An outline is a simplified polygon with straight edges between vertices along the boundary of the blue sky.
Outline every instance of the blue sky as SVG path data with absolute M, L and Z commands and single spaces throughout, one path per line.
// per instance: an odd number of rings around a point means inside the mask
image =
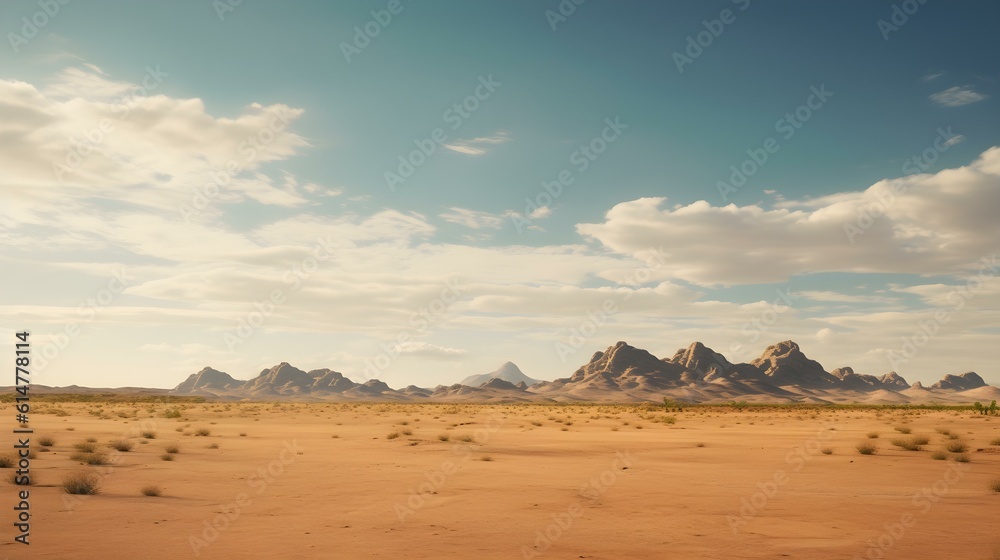
M 662 356 L 699 339 L 734 359 L 750 360 L 771 342 L 791 337 L 829 368 L 845 365 L 876 375 L 895 369 L 912 381 L 974 369 L 996 384 L 989 353 L 1000 294 L 992 268 L 977 268 L 997 250 L 998 42 L 995 32 L 1000 8 L 983 2 L 563 2 L 243 2 L 229 10 L 219 1 L 67 3 L 50 17 L 38 2 L 7 2 L 0 9 L 7 44 L 0 51 L 4 206 L 0 211 L 0 255 L 10 271 L 0 300 L 7 329 L 31 328 L 41 345 L 54 345 L 36 383 L 169 386 L 209 363 L 243 379 L 283 359 L 303 367 L 332 367 L 359 380 L 374 374 L 393 385 L 448 383 L 512 360 L 534 378 L 568 376 L 594 352 L 622 338 Z M 201 210 L 188 210 L 251 136 L 263 146 Z M 244 339 L 236 329 L 275 288 L 287 297 Z M 416 148 L 415 140 L 435 150 L 392 190 L 386 180 Z M 90 134 L 93 151 L 59 173 L 79 134 Z M 906 345 L 928 320 L 940 327 L 905 360 Z M 719 188 L 745 161 L 754 172 L 723 198 Z M 553 200 L 542 187 L 561 175 L 572 179 Z M 413 314 L 435 303 L 445 309 L 423 325 Z M 777 289 L 798 293 L 787 308 L 773 305 Z M 461 287 L 454 302 L 437 301 L 456 277 Z M 590 317 L 610 300 L 617 310 L 598 324 Z M 107 284 L 123 269 L 132 277 L 120 292 Z M 62 345 L 57 334 L 76 322 L 81 330 Z M 81 304 L 104 290 L 114 292 L 106 304 Z M 764 164 L 746 162 L 772 139 Z M 367 26 L 378 33 L 362 45 L 355 36 Z M 313 257 L 318 270 L 299 274 Z M 691 57 L 679 71 L 676 53 Z M 872 207 L 884 215 L 865 222 Z M 331 250 L 316 240 L 339 240 Z

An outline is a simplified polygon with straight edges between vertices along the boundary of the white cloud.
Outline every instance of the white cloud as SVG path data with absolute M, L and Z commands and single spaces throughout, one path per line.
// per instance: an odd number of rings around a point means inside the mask
M 504 143 L 512 140 L 506 131 L 501 130 L 491 136 L 474 138 L 465 140 L 457 140 L 451 143 L 443 144 L 445 148 L 455 152 L 467 155 L 478 156 L 486 154 L 489 146 Z
M 931 95 L 930 99 L 935 102 L 948 107 L 955 107 L 973 103 L 986 99 L 986 96 L 973 90 L 971 86 L 956 86 Z
M 645 198 L 615 205 L 607 214 L 603 223 L 577 225 L 578 232 L 616 252 L 633 256 L 661 246 L 668 255 L 667 276 L 705 285 L 723 285 L 786 281 L 796 275 L 825 272 L 947 274 L 957 274 L 996 249 L 995 240 L 1000 238 L 1000 223 L 996 220 L 995 209 L 1000 207 L 1000 148 L 991 148 L 969 166 L 881 181 L 864 191 L 846 192 L 804 201 L 785 201 L 769 211 L 757 205 L 715 207 L 703 200 L 677 209 L 662 209 L 665 198 Z M 849 228 L 865 228 L 850 241 Z
M 466 354 L 466 350 L 440 346 L 418 341 L 408 341 L 396 346 L 397 350 L 402 354 L 437 359 L 452 359 L 460 357 Z
M 504 217 L 500 215 L 491 214 L 486 212 L 472 210 L 455 207 L 451 207 L 448 212 L 438 215 L 447 222 L 458 224 L 473 229 L 498 229 L 503 225 Z

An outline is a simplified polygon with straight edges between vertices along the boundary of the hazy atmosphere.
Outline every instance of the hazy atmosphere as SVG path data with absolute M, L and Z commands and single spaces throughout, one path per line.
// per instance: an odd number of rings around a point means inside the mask
M 35 2 L 3 2 L 0 17 L 8 44 L 0 52 L 0 258 L 4 265 L 0 323 L 6 331 L 30 329 L 36 354 L 33 382 L 45 385 L 172 387 L 207 364 L 242 380 L 285 360 L 302 369 L 329 367 L 358 382 L 376 377 L 392 386 L 449 384 L 513 361 L 531 378 L 565 377 L 619 339 L 663 357 L 700 340 L 734 362 L 749 362 L 774 342 L 791 339 L 828 369 L 846 365 L 874 376 L 896 371 L 912 383 L 973 370 L 995 385 L 999 303 L 1000 143 L 998 6 L 985 2 L 904 2 L 907 12 L 888 2 L 394 2 L 60 2 L 52 15 Z

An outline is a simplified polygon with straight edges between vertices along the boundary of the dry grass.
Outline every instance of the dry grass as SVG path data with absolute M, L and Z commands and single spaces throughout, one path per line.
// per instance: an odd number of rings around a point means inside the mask
M 17 464 L 18 460 L 16 453 L 5 453 L 0 456 L 0 468 L 13 468 Z
M 195 436 L 206 437 L 210 435 L 211 431 L 207 428 L 198 428 L 194 433 Z
M 75 444 L 74 448 L 83 453 L 92 453 L 96 451 L 95 438 L 95 442 L 88 441 Z
M 857 445 L 856 448 L 859 453 L 863 455 L 872 455 L 876 453 L 878 448 L 875 444 L 864 442 Z
M 62 486 L 65 491 L 70 494 L 83 495 L 91 495 L 99 493 L 99 478 L 96 474 L 88 472 L 78 472 L 69 475 L 63 479 Z
M 989 487 L 991 491 L 995 492 L 1000 493 L 1000 479 L 994 479 L 989 483 Z
M 51 437 L 47 436 L 43 436 L 38 439 L 39 445 L 46 447 L 50 447 L 56 444 L 55 440 Z
M 946 448 L 949 452 L 956 453 L 965 453 L 968 449 L 968 445 L 961 441 L 954 441 L 947 444 Z
M 147 485 L 140 489 L 141 494 L 145 496 L 154 497 L 161 496 L 162 492 L 158 486 L 152 485 Z
M 870 439 L 878 439 L 880 434 L 877 432 L 869 432 L 866 436 Z
M 108 446 L 120 452 L 130 452 L 134 447 L 132 443 L 126 440 L 116 440 L 109 443 Z
M 932 452 L 931 458 L 934 460 L 943 460 L 947 459 L 948 456 L 946 452 L 941 451 L 937 451 L 933 453 Z

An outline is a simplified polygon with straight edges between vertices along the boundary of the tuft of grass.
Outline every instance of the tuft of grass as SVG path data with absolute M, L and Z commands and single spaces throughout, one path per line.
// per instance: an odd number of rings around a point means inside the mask
M 450 437 L 448 434 L 440 434 L 439 436 L 438 434 L 438 439 L 443 442 L 445 442 L 449 441 Z
M 908 427 L 904 426 L 898 426 L 894 428 L 897 432 L 898 432 L 905 435 L 910 434 L 912 430 Z
M 125 440 L 114 440 L 107 445 L 112 448 L 120 452 L 131 452 L 134 446 L 133 446 L 132 442 Z
M 703 442 L 699 442 L 695 445 L 700 448 L 705 447 L 705 443 Z
M 898 438 L 891 441 L 892 445 L 899 447 L 905 450 L 912 451 L 920 451 L 922 447 L 912 440 L 907 440 Z
M 994 479 L 989 483 L 989 487 L 991 491 L 1000 493 L 1000 479 Z
M 542 422 L 536 421 L 531 421 L 530 423 L 533 425 L 537 427 L 541 427 L 542 426 Z
M 71 460 L 77 461 L 83 463 L 94 466 L 108 465 L 108 456 L 102 453 L 91 453 L 77 452 L 70 456 Z
M 38 439 L 39 445 L 46 447 L 50 447 L 55 445 L 55 440 L 51 437 L 47 436 L 43 436 Z
M 210 435 L 211 431 L 207 428 L 198 428 L 194 433 L 195 436 L 206 437 Z
M 13 453 L 5 453 L 0 456 L 0 468 L 13 468 L 17 463 L 17 456 Z
M 921 445 L 927 445 L 930 441 L 928 437 L 924 436 L 915 436 L 912 440 L 912 442 L 916 445 L 920 446 Z
M 87 472 L 80 472 L 69 475 L 63 479 L 62 486 L 67 493 L 78 495 L 93 495 L 99 493 L 99 478 L 96 474 Z
M 942 428 L 938 428 L 937 427 L 936 432 L 942 435 L 946 436 L 950 435 L 950 430 Z
M 170 445 L 165 448 L 166 452 L 170 454 L 175 454 L 179 452 L 179 449 L 177 445 Z
M 174 455 L 168 452 L 161 455 L 161 459 L 164 461 L 173 461 L 174 459 Z
M 488 462 L 492 462 L 493 460 L 493 458 L 492 457 L 488 455 L 485 455 L 479 458 L 480 461 Z
M 217 443 L 212 443 L 207 446 L 208 449 L 217 449 L 219 448 L 219 444 Z
M 963 454 L 960 454 L 955 456 L 955 461 L 961 463 L 967 463 L 971 461 L 971 460 L 967 455 Z
M 995 446 L 1000 446 L 1000 438 L 996 438 L 990 441 L 990 445 Z
M 834 451 L 830 448 L 824 448 L 820 451 L 824 454 L 827 455 L 831 455 L 833 452 Z
M 154 439 L 157 437 L 157 433 L 154 431 L 150 430 L 146 430 L 141 433 L 141 436 L 146 439 Z
M 863 455 L 872 455 L 876 453 L 878 448 L 875 444 L 864 442 L 857 445 L 856 448 L 859 453 Z
M 152 485 L 148 485 L 140 489 L 141 494 L 145 496 L 153 497 L 157 497 L 161 496 L 162 492 L 158 486 Z
M 475 441 L 471 435 L 463 435 L 456 438 L 460 441 L 468 443 Z
M 239 435 L 241 437 L 246 437 L 247 435 L 247 433 L 245 432 L 240 432 Z
M 96 445 L 92 442 L 88 441 L 75 444 L 74 447 L 77 450 L 82 453 L 92 453 L 96 451 Z
M 169 419 L 172 418 L 179 418 L 182 416 L 180 411 L 177 409 L 169 409 L 164 412 L 164 417 Z
M 401 430 L 401 432 L 402 435 L 409 436 L 413 434 L 413 431 L 410 429 L 405 429 Z
M 880 434 L 877 432 L 869 432 L 866 436 L 870 439 L 876 439 L 878 438 Z
M 937 451 L 933 453 L 932 452 L 931 458 L 934 460 L 946 460 L 948 456 L 945 452 L 941 451 Z
M 947 444 L 946 448 L 949 452 L 956 453 L 965 453 L 968 449 L 968 445 L 961 441 L 952 441 Z
M 397 438 L 400 436 L 399 432 L 393 432 L 387 434 L 386 439 L 392 440 Z

